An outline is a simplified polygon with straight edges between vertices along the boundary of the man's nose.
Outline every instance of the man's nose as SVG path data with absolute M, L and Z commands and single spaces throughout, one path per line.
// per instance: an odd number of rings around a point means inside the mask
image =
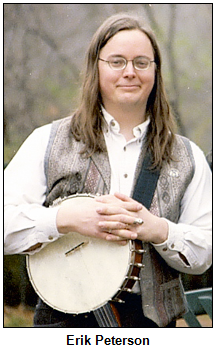
M 136 76 L 136 71 L 133 65 L 133 62 L 132 61 L 128 61 L 126 66 L 123 71 L 123 76 L 126 77 L 131 77 L 129 78 Z

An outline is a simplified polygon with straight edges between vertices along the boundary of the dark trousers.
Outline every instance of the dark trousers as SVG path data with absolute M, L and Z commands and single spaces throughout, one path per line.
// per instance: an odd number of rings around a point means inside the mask
M 54 310 L 39 299 L 36 309 L 34 319 L 34 327 L 38 327 L 59 328 L 97 328 L 99 327 L 93 312 L 82 314 L 76 315 L 64 313 Z M 123 329 L 124 328 L 158 328 L 157 324 L 145 317 L 144 316 L 142 310 L 141 297 L 137 295 L 133 294 L 128 296 L 125 303 L 121 304 L 117 303 L 116 306 L 118 309 Z M 173 328 L 176 326 L 176 322 L 174 321 L 169 324 L 165 327 Z

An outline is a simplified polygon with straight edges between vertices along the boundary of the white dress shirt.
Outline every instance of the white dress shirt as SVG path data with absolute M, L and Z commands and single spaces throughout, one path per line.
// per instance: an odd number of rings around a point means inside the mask
M 52 208 L 46 208 L 42 205 L 45 199 L 46 187 L 46 180 L 44 172 L 44 157 L 50 133 L 51 124 L 36 129 L 27 139 L 5 170 L 5 254 L 12 254 L 21 253 L 37 243 L 44 243 L 44 245 L 57 239 L 61 236 L 56 227 L 56 218 L 58 207 Z M 203 152 L 191 141 L 195 162 L 195 172 L 193 178 L 186 191 L 181 203 L 181 211 L 178 225 L 167 220 L 169 230 L 168 239 L 162 244 L 154 245 L 155 248 L 170 266 L 182 272 L 194 274 L 202 274 L 211 264 L 212 249 L 211 226 L 211 201 L 212 197 L 211 190 L 211 172 Z M 111 193 L 118 191 L 130 196 L 133 182 L 134 173 L 143 139 L 145 136 L 149 121 L 143 123 L 133 129 L 134 138 L 128 142 L 119 132 L 119 124 L 104 110 L 105 121 L 104 126 L 104 132 L 111 168 Z M 185 256 L 190 265 L 186 265 L 180 257 L 179 253 Z

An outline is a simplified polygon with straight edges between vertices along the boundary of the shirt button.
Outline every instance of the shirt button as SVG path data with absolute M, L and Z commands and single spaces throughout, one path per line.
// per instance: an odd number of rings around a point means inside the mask
M 53 236 L 50 235 L 48 238 L 49 240 L 53 240 Z
M 115 126 L 115 122 L 113 121 L 111 121 L 111 126 L 115 127 L 113 126 Z
M 161 250 L 163 251 L 167 251 L 168 250 L 167 247 L 165 247 Z
M 126 149 L 126 145 L 123 149 L 125 152 L 127 148 Z
M 127 178 L 128 176 L 128 174 L 124 174 L 124 178 Z
M 173 244 L 171 244 L 171 248 L 174 249 L 175 245 Z

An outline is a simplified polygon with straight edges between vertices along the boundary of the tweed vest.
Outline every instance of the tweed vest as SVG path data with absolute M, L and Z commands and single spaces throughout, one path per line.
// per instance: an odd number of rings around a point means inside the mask
M 88 158 L 79 153 L 83 147 L 82 142 L 77 142 L 72 135 L 70 128 L 71 117 L 66 118 L 53 122 L 49 141 L 45 157 L 45 173 L 47 181 L 47 192 L 44 206 L 51 206 L 54 200 L 78 193 L 109 194 L 111 171 L 107 152 L 101 153 L 97 152 Z M 142 306 L 144 315 L 154 321 L 158 326 L 163 327 L 179 317 L 186 312 L 186 302 L 179 272 L 169 266 L 157 252 L 151 244 L 143 242 L 144 253 L 143 256 L 143 263 L 144 267 L 140 273 L 140 284 L 142 299 Z M 173 161 L 164 164 L 161 170 L 157 185 L 150 208 L 150 212 L 158 216 L 166 218 L 172 222 L 177 223 L 180 215 L 180 206 L 181 200 L 193 176 L 194 170 L 194 162 L 189 140 L 183 137 L 177 135 L 173 149 L 172 155 Z M 134 188 L 140 171 L 145 153 L 145 147 L 143 147 L 137 164 L 134 180 Z

